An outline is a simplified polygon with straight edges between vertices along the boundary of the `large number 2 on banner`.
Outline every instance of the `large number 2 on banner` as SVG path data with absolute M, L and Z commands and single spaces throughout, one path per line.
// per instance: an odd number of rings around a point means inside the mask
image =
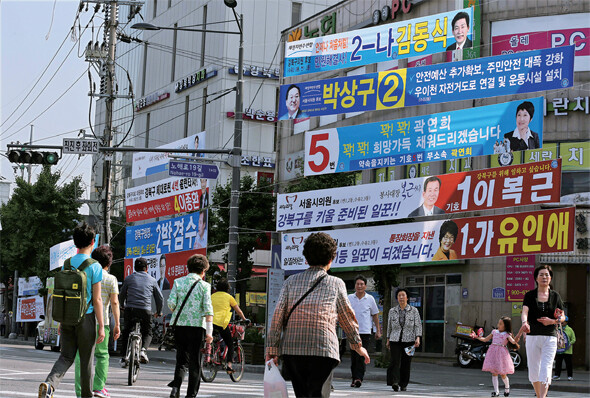
M 400 107 L 404 107 L 405 101 L 405 87 L 406 69 L 400 69 L 402 70 L 379 72 L 378 83 L 378 98 L 376 108 L 377 110 L 398 108 Z
M 329 151 L 327 147 L 322 145 L 318 145 L 318 142 L 325 141 L 329 139 L 329 133 L 321 133 L 323 134 L 312 135 L 311 140 L 309 151 L 309 156 L 312 156 L 318 153 L 322 155 L 322 161 L 318 164 L 310 160 L 308 163 L 309 168 L 315 173 L 320 173 L 328 166 L 329 162 Z

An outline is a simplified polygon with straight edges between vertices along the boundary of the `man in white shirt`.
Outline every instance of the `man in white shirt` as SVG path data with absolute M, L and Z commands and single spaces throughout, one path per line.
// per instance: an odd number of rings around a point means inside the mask
M 362 347 L 368 347 L 370 342 L 371 335 L 374 322 L 376 329 L 376 339 L 381 339 L 381 330 L 379 320 L 379 310 L 373 296 L 366 294 L 367 279 L 361 275 L 357 275 L 355 279 L 355 293 L 348 295 L 348 299 L 355 314 L 359 327 L 359 332 L 362 342 Z M 359 388 L 362 384 L 366 368 L 364 358 L 355 352 L 351 350 L 351 366 L 352 380 L 351 387 Z

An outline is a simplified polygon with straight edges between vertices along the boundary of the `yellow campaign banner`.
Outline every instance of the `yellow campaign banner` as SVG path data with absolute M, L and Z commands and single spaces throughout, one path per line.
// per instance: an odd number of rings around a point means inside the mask
M 581 170 L 588 171 L 590 168 L 590 141 L 584 142 L 572 142 L 560 143 L 560 154 L 563 160 L 562 166 L 564 170 Z
M 376 110 L 400 108 L 405 106 L 405 93 L 406 69 L 399 70 L 378 72 L 378 86 L 377 90 L 378 92 Z

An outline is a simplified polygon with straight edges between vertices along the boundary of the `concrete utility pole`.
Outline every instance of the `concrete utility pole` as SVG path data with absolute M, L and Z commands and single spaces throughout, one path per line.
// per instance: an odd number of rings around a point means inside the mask
M 28 168 L 28 183 L 31 184 L 31 178 L 32 168 L 32 164 L 29 163 Z M 32 145 L 33 143 L 33 125 L 31 125 L 30 133 L 30 137 L 29 144 Z

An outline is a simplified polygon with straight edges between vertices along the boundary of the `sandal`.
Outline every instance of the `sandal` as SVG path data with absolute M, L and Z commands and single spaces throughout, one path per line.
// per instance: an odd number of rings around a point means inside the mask
M 235 371 L 234 369 L 230 367 L 226 367 L 226 371 L 228 375 L 230 375 L 234 373 Z
M 504 391 L 504 397 L 509 397 L 510 393 L 510 388 L 505 388 Z

